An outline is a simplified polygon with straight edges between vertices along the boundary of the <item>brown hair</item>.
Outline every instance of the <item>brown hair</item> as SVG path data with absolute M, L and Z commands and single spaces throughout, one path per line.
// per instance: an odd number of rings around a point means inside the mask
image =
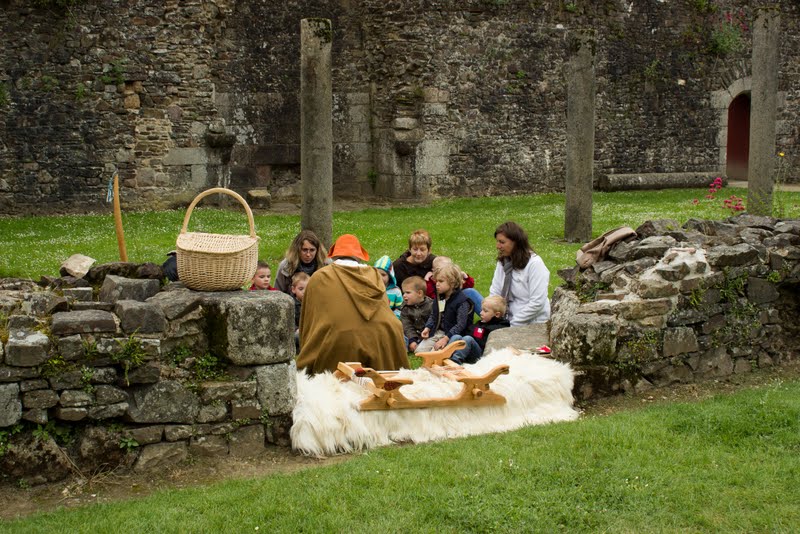
M 500 313 L 500 316 L 505 316 L 507 308 L 506 300 L 502 296 L 496 295 L 492 295 L 485 298 L 482 303 L 482 309 L 489 309 L 497 313 Z
M 300 251 L 304 241 L 310 242 L 317 250 L 315 258 L 316 270 L 324 266 L 327 258 L 327 250 L 313 231 L 309 230 L 301 230 L 295 237 L 285 253 L 285 258 L 287 262 L 287 268 L 288 272 L 296 272 L 300 263 Z
M 412 276 L 403 280 L 401 284 L 402 289 L 407 290 L 417 291 L 421 291 L 425 293 L 427 287 L 426 283 L 422 277 L 416 276 Z
M 420 246 L 424 244 L 430 250 L 432 243 L 429 233 L 423 229 L 418 229 L 411 233 L 409 238 L 408 245 L 409 249 L 414 246 Z
M 266 261 L 262 260 L 258 260 L 257 263 L 257 270 L 260 269 L 266 268 L 267 269 L 271 269 L 269 263 Z
M 305 272 L 299 271 L 292 276 L 292 282 L 291 287 L 294 288 L 301 282 L 309 280 L 310 276 Z
M 495 239 L 498 234 L 502 234 L 514 243 L 513 249 L 509 258 L 514 269 L 524 269 L 530 259 L 533 252 L 528 240 L 528 236 L 525 230 L 515 222 L 511 221 L 507 221 L 497 227 L 494 233 Z M 497 261 L 504 262 L 505 258 L 498 255 Z

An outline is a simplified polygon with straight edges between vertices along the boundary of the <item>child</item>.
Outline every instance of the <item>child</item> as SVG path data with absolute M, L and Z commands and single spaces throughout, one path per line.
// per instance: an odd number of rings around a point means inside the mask
M 427 231 L 423 229 L 418 229 L 411 234 L 408 243 L 408 250 L 401 255 L 398 259 L 394 261 L 393 266 L 396 279 L 396 283 L 402 286 L 402 282 L 407 278 L 411 276 L 419 276 L 425 279 L 430 276 L 432 269 L 432 263 L 435 256 L 430 253 L 431 245 L 431 238 Z
M 443 349 L 454 335 L 465 336 L 472 322 L 473 304 L 461 290 L 462 279 L 461 270 L 454 264 L 450 263 L 443 266 L 436 274 L 436 289 L 440 300 L 433 307 L 430 315 L 421 334 L 423 340 L 417 347 L 416 352 L 424 352 Z
M 270 285 L 271 277 L 271 270 L 269 264 L 265 261 L 259 260 L 257 263 L 257 270 L 252 280 L 252 284 L 249 290 L 267 290 L 274 291 L 277 289 Z
M 420 276 L 412 276 L 403 280 L 402 287 L 403 300 L 404 304 L 401 310 L 401 318 L 404 334 L 407 340 L 407 349 L 413 353 L 422 339 L 420 335 L 431 312 L 434 301 L 425 295 L 425 281 Z
M 304 294 L 310 276 L 302 271 L 299 271 L 293 275 L 290 289 L 295 301 L 295 324 L 296 328 L 299 328 L 299 324 L 301 311 L 301 307 Z
M 432 262 L 432 276 L 426 278 L 427 287 L 426 290 L 426 294 L 433 299 L 436 298 L 435 275 L 436 271 L 446 264 L 449 263 L 453 263 L 449 257 L 443 256 L 436 256 Z M 462 290 L 466 288 L 474 288 L 474 279 L 466 273 L 462 271 L 462 275 L 463 281 L 462 286 Z
M 397 286 L 391 260 L 388 255 L 384 255 L 375 262 L 374 266 L 379 272 L 386 288 L 386 293 L 390 308 L 398 319 L 401 317 L 401 308 L 403 304 L 403 298 L 401 290 Z
M 466 348 L 454 352 L 450 359 L 457 364 L 474 363 L 482 357 L 489 334 L 498 329 L 509 327 L 510 323 L 505 317 L 507 307 L 505 299 L 500 296 L 489 296 L 483 300 L 483 306 L 480 313 L 481 321 L 472 326 L 470 334 L 462 337 L 457 335 L 451 338 L 450 342 L 462 339 L 467 343 Z

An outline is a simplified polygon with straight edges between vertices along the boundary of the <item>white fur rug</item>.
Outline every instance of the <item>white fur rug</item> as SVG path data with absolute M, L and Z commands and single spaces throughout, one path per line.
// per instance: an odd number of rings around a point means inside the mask
M 578 413 L 572 406 L 573 373 L 569 365 L 524 352 L 518 355 L 509 349 L 502 349 L 489 354 L 473 365 L 464 366 L 474 375 L 482 375 L 501 363 L 510 365 L 509 375 L 500 375 L 489 387 L 508 400 L 505 405 L 364 411 L 358 411 L 358 405 L 369 393 L 355 382 L 341 382 L 330 373 L 309 376 L 298 372 L 298 398 L 294 409 L 291 436 L 293 448 L 304 454 L 319 457 L 368 449 L 399 442 L 423 442 L 516 429 L 524 426 L 577 419 Z M 423 369 L 401 371 L 401 376 L 412 378 L 415 383 L 401 387 L 402 394 L 410 399 L 455 396 L 461 389 L 461 384 L 435 375 Z

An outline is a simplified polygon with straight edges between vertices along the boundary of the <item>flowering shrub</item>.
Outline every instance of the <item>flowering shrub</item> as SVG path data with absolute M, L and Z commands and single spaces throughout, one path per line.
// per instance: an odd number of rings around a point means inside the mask
M 745 207 L 743 203 L 743 199 L 732 194 L 731 196 L 723 201 L 723 208 L 730 210 L 731 214 L 734 215 L 740 211 L 744 211 Z
M 723 200 L 722 205 L 723 209 L 729 210 L 733 215 L 746 209 L 743 199 L 735 195 L 732 195 L 728 198 Z M 722 177 L 715 177 L 708 187 L 708 194 L 704 195 L 707 200 L 712 201 L 716 199 L 716 196 L 723 187 L 723 181 Z M 696 198 L 692 200 L 692 204 L 697 205 L 701 202 Z
M 729 12 L 725 12 L 722 18 L 711 32 L 709 44 L 709 50 L 713 53 L 721 56 L 742 51 L 745 45 L 744 37 L 750 29 L 745 21 L 745 16 L 742 9 L 735 13 Z

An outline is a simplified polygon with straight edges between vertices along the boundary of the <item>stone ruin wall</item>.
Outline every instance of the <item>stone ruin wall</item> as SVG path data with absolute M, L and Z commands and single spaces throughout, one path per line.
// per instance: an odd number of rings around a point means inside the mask
M 369 0 L 336 3 L 307 0 L 269 2 L 217 0 L 155 1 L 86 0 L 66 14 L 18 0 L 0 1 L 0 28 L 5 38 L 0 70 L 0 214 L 100 209 L 113 168 L 120 168 L 123 206 L 154 208 L 184 205 L 205 187 L 227 185 L 243 194 L 252 189 L 267 189 L 273 198 L 296 200 L 299 194 L 299 19 L 325 16 L 333 21 L 334 153 L 334 191 L 339 196 L 422 198 L 562 190 L 564 168 L 566 93 L 563 72 L 568 31 L 591 26 L 598 36 L 595 176 L 631 173 L 716 173 L 724 169 L 726 106 L 738 92 L 749 88 L 750 33 L 744 35 L 741 49 L 721 55 L 709 51 L 711 37 L 726 13 L 742 10 L 749 22 L 758 3 L 730 0 L 714 2 L 715 12 L 688 1 L 597 2 L 452 0 L 425 2 Z M 800 142 L 800 7 L 795 1 L 783 0 L 778 148 L 787 151 L 793 181 L 800 180 L 797 149 Z
M 162 288 L 160 268 L 151 264 L 140 265 L 120 263 L 94 267 L 85 278 L 44 278 L 41 287 L 29 281 L 3 280 L 0 286 L 0 481 L 38 483 L 62 479 L 77 471 L 85 474 L 121 466 L 144 470 L 171 466 L 192 455 L 245 457 L 260 454 L 268 444 L 289 445 L 289 432 L 296 391 L 294 355 L 294 308 L 291 298 L 279 292 L 193 292 L 174 282 Z
M 560 271 L 567 283 L 554 291 L 550 333 L 554 357 L 571 363 L 581 373 L 576 382 L 576 397 L 585 398 L 619 392 L 642 392 L 652 388 L 725 377 L 795 360 L 800 356 L 800 220 L 779 220 L 742 214 L 725 222 L 691 219 L 682 226 L 675 220 L 649 221 L 637 229 L 638 236 L 611 249 L 607 258 L 581 271 L 577 268 Z

